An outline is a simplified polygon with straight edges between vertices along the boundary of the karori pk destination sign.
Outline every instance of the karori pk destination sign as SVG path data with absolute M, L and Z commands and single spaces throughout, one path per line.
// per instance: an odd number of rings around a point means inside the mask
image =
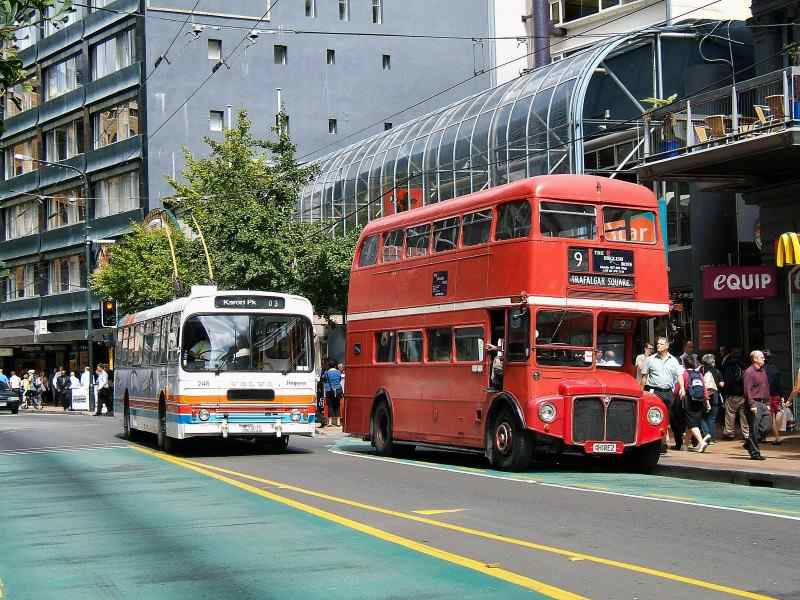
M 281 297 L 269 296 L 249 296 L 232 295 L 228 296 L 215 296 L 215 308 L 242 309 L 285 309 L 285 299 Z

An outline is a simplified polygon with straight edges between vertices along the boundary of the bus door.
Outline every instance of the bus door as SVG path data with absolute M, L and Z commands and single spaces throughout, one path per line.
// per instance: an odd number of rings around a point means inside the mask
M 527 305 L 510 308 L 506 312 L 506 334 L 504 342 L 504 362 L 503 389 L 511 394 L 521 402 L 525 402 L 529 396 L 530 372 L 529 368 L 531 339 L 530 326 L 530 311 Z

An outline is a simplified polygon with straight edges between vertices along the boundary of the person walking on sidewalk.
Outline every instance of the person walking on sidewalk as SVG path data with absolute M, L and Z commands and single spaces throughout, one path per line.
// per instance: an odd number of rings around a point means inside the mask
M 342 380 L 342 374 L 336 367 L 336 361 L 332 360 L 329 363 L 329 367 L 325 372 L 323 376 L 326 397 L 328 405 L 328 413 L 330 420 L 330 424 L 334 426 L 341 426 L 341 420 L 339 412 L 341 399 L 343 395 Z
M 740 349 L 734 348 L 728 357 L 722 370 L 724 386 L 724 401 L 725 417 L 723 435 L 726 439 L 733 439 L 735 435 L 735 424 L 738 413 L 739 422 L 743 437 L 747 439 L 750 433 L 747 416 L 748 411 L 746 407 L 743 389 L 743 376 L 745 368 L 742 362 Z
M 65 412 L 71 408 L 69 400 L 69 393 L 68 395 L 70 384 L 69 379 L 63 367 L 60 367 L 55 377 L 54 386 L 55 387 L 56 399 L 57 404 L 62 406 L 64 411 Z
M 780 420 L 778 416 L 782 411 L 784 406 L 784 398 L 780 383 L 780 372 L 778 368 L 771 359 L 771 353 L 769 349 L 764 349 L 765 364 L 764 369 L 766 373 L 769 385 L 769 408 L 771 415 L 771 426 L 773 437 L 772 445 L 780 445 L 782 442 L 780 436 Z
M 679 389 L 679 396 L 681 401 L 685 395 L 685 390 L 680 365 L 675 357 L 668 352 L 668 340 L 664 337 L 658 337 L 656 344 L 657 352 L 645 361 L 641 382 L 643 389 L 652 393 L 659 397 L 664 403 L 670 416 L 670 426 L 673 426 L 673 435 L 677 446 L 682 433 L 672 418 L 674 399 L 673 391 L 677 382 Z M 661 453 L 666 453 L 666 447 L 669 442 L 669 434 L 667 431 Z
M 7 384 L 9 383 L 7 376 L 4 374 L 2 369 L 0 369 L 0 384 L 4 383 Z
M 646 342 L 643 349 L 643 353 L 638 355 L 635 360 L 636 371 L 636 375 L 637 381 L 641 381 L 643 374 L 644 370 L 644 366 L 647 360 L 653 353 L 654 347 L 651 342 Z
M 747 405 L 746 416 L 750 434 L 745 442 L 745 446 L 753 460 L 764 460 L 758 445 L 758 433 L 756 417 L 760 403 L 769 404 L 769 383 L 764 366 L 765 360 L 763 352 L 759 350 L 753 350 L 750 355 L 752 364 L 745 372 L 743 376 L 743 385 L 744 395 Z
M 103 406 L 107 406 L 107 414 L 111 415 L 113 412 L 113 407 L 110 400 L 109 378 L 103 364 L 98 364 L 96 370 L 96 385 L 97 403 L 95 416 L 101 416 Z
M 689 450 L 694 450 L 701 453 L 707 449 L 711 435 L 701 431 L 702 422 L 708 403 L 709 392 L 705 385 L 703 373 L 699 370 L 697 360 L 690 354 L 684 358 L 684 365 L 685 369 L 681 376 L 686 392 L 683 401 L 684 411 L 689 431 L 696 441 L 696 445 L 693 449 L 690 445 Z
M 709 435 L 709 444 L 715 444 L 717 416 L 722 402 L 722 398 L 720 391 L 724 385 L 720 371 L 716 369 L 715 362 L 715 358 L 713 354 L 707 353 L 702 358 L 702 367 L 705 387 L 708 391 L 708 397 L 707 410 L 704 414 L 701 424 L 701 429 L 704 435 Z
M 9 385 L 12 391 L 14 391 L 20 398 L 22 401 L 21 392 L 21 379 L 17 376 L 16 372 L 12 370 L 10 374 L 9 381 Z

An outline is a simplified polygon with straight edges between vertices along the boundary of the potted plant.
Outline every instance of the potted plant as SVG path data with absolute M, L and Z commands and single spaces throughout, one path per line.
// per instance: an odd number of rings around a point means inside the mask
M 673 112 L 665 112 L 662 118 L 662 137 L 664 144 L 664 149 L 671 156 L 675 156 L 680 145 L 677 134 L 677 120 Z M 677 99 L 677 94 L 673 94 L 666 99 L 651 97 L 642 99 L 642 102 L 652 106 L 644 113 L 646 121 L 649 121 L 650 115 L 659 109 L 671 105 Z

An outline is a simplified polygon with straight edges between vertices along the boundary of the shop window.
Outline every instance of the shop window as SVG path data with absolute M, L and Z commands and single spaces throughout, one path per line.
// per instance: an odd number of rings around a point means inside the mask
M 59 162 L 70 158 L 84 152 L 83 137 L 83 119 L 79 118 L 63 125 L 58 126 L 46 132 L 45 137 L 45 152 L 48 161 L 55 162 Z
M 112 177 L 99 181 L 95 186 L 95 218 L 98 218 L 121 213 L 139 208 L 139 175 L 137 170 L 121 175 Z
M 131 65 L 135 60 L 135 36 L 133 30 L 126 30 L 115 35 L 91 48 L 92 79 L 96 80 Z
M 100 148 L 125 139 L 139 135 L 139 118 L 138 103 L 135 99 L 125 103 L 106 109 L 95 114 L 93 120 L 94 149 Z

